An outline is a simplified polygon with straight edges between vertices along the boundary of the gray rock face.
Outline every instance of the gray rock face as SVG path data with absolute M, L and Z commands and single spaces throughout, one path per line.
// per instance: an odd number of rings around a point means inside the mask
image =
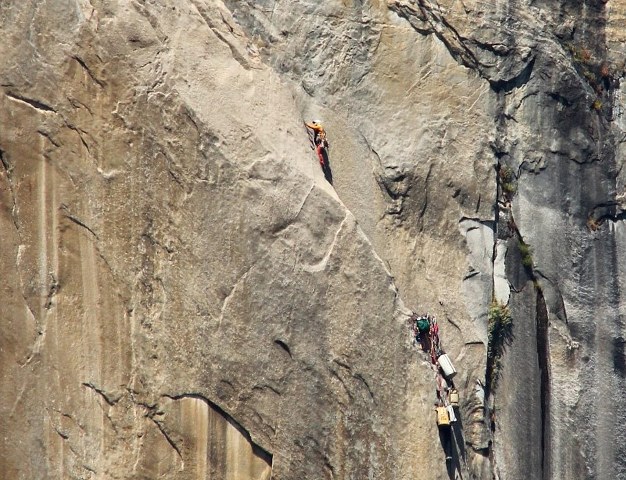
M 0 86 L 0 225 L 2 248 L 0 427 L 1 478 L 353 479 L 544 478 L 626 478 L 625 349 L 623 285 L 626 271 L 619 254 L 626 248 L 623 90 L 626 2 L 498 2 L 406 0 L 372 1 L 231 0 L 140 1 L 60 0 L 9 2 L 0 5 L 2 32 Z M 428 356 L 413 345 L 405 320 L 412 309 L 438 316 L 443 346 L 457 367 L 461 404 L 453 435 L 453 460 L 446 463 L 434 420 L 435 383 Z M 509 303 L 514 336 L 502 355 L 497 386 L 488 370 L 489 304 Z M 301 121 L 321 118 L 329 135 L 333 186 L 324 179 Z

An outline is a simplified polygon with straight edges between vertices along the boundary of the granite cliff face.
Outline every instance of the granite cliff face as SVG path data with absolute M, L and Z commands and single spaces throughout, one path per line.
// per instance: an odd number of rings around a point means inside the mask
M 556 479 L 565 478 L 626 479 L 626 368 L 624 312 L 626 187 L 624 173 L 625 1 L 522 1 L 338 0 L 315 2 L 302 0 L 28 0 L 0 3 L 3 40 L 0 45 L 0 236 L 2 243 L 0 340 L 1 478 L 175 479 Z M 452 461 L 446 462 L 433 416 L 434 380 L 427 356 L 413 344 L 406 321 L 411 310 L 437 315 L 444 346 L 456 365 L 461 400 Z M 511 310 L 514 331 L 499 363 L 497 386 L 488 353 L 488 311 L 493 299 Z M 333 186 L 324 179 L 301 121 L 318 117 L 329 135 Z

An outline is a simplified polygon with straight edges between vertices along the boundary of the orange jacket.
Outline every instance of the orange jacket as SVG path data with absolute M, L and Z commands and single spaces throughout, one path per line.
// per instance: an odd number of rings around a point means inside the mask
M 306 126 L 314 131 L 319 137 L 324 138 L 325 138 L 326 134 L 324 129 L 321 124 L 307 123 L 305 123 Z

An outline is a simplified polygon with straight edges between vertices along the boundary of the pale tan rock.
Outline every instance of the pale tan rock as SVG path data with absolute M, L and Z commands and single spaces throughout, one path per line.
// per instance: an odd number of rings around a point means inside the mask
M 6 2 L 1 6 L 0 79 L 0 230 L 2 245 L 0 428 L 1 478 L 167 478 L 312 479 L 492 478 L 619 478 L 624 472 L 623 419 L 599 420 L 624 407 L 621 285 L 626 274 L 618 256 L 625 237 L 616 195 L 623 193 L 621 140 L 624 128 L 619 62 L 623 54 L 623 1 L 571 3 L 380 1 L 365 2 L 237 1 L 204 0 L 144 2 L 81 0 L 73 2 Z M 433 417 L 434 375 L 427 355 L 411 344 L 406 319 L 410 308 L 438 316 L 443 345 L 459 371 L 455 381 L 462 395 L 453 461 L 446 465 Z M 516 337 L 504 357 L 497 393 L 485 396 L 487 312 L 496 281 L 497 299 L 510 299 Z M 301 123 L 319 117 L 328 130 L 334 186 L 325 181 Z M 517 195 L 504 199 L 495 168 L 507 165 L 515 172 Z M 533 271 L 523 269 L 516 231 L 532 247 Z M 610 91 L 597 92 L 602 61 L 613 66 Z M 587 229 L 589 218 L 599 225 L 595 233 Z

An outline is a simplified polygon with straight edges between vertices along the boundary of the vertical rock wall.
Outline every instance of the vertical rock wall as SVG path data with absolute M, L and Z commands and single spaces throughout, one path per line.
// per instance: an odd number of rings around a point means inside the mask
M 623 121 L 624 11 L 621 2 L 473 2 L 413 0 L 369 1 L 139 1 L 60 0 L 1 3 L 3 71 L 0 75 L 0 234 L 3 247 L 0 341 L 0 473 L 6 478 L 212 478 L 216 479 L 367 478 L 624 478 L 623 400 L 625 365 L 622 284 L 626 274 L 619 257 L 624 239 Z M 433 419 L 434 381 L 427 357 L 411 344 L 405 320 L 410 309 L 437 314 L 445 347 L 460 372 L 455 379 L 462 398 L 452 461 L 446 464 Z M 504 353 L 497 386 L 490 383 L 487 369 L 488 309 L 493 298 L 510 305 L 514 338 Z M 327 183 L 308 145 L 302 119 L 321 118 L 329 134 L 333 187 Z

